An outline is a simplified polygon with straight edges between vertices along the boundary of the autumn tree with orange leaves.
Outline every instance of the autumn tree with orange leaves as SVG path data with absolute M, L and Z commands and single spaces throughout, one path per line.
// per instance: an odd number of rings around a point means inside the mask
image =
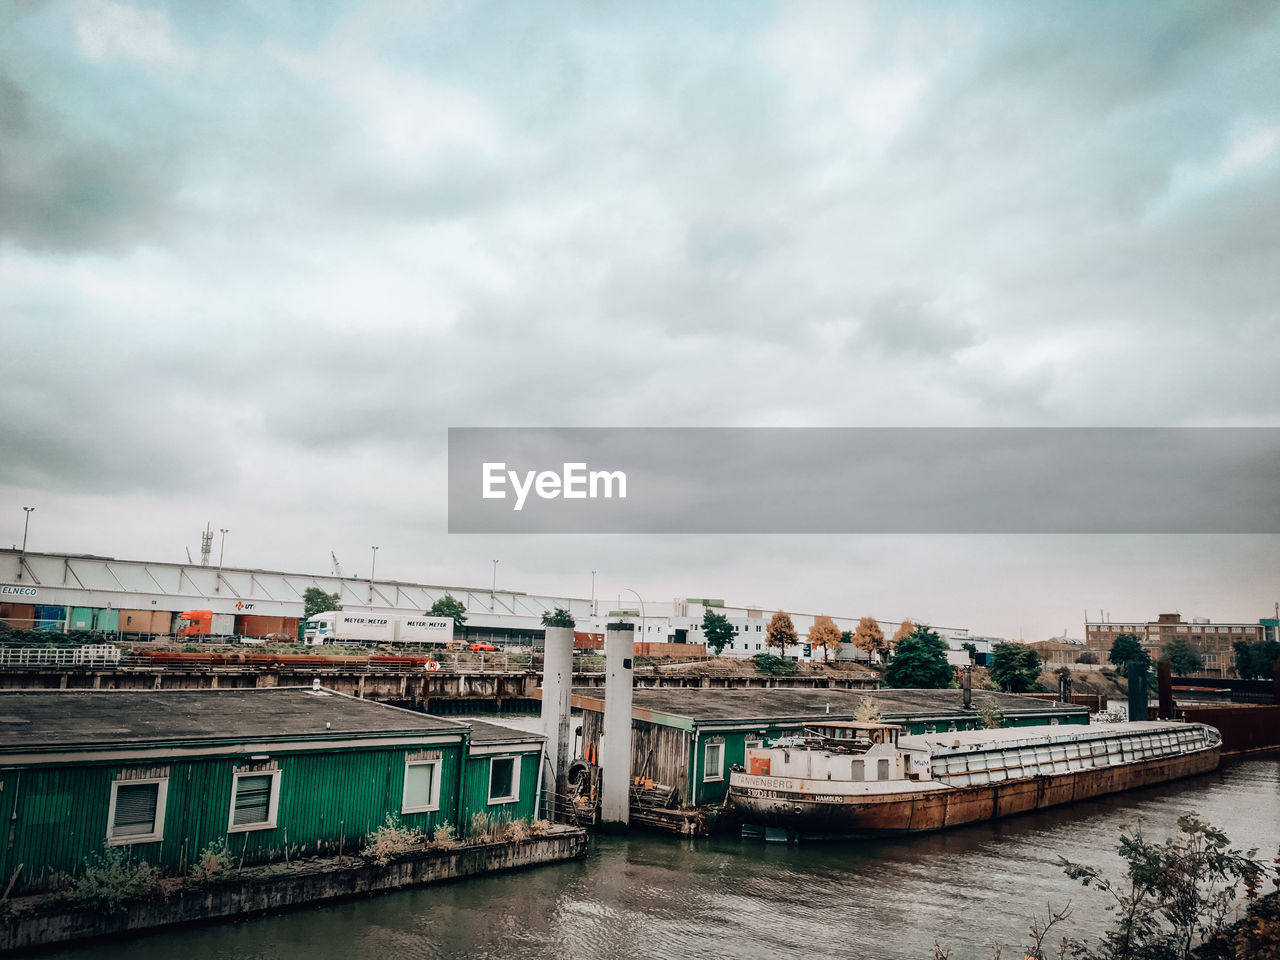
M 828 650 L 834 650 L 838 653 L 843 640 L 842 632 L 830 616 L 816 616 L 807 636 L 807 641 L 813 649 L 822 648 L 824 663 L 828 658 Z
M 851 638 L 851 642 L 860 649 L 884 659 L 889 651 L 889 645 L 878 623 L 873 617 L 864 616 L 860 620 Z
M 899 640 L 912 634 L 915 629 L 915 624 L 908 620 L 904 620 L 897 631 L 893 636 L 891 640 L 891 647 L 896 650 Z
M 781 654 L 785 655 L 786 646 L 798 644 L 798 637 L 793 622 L 787 613 L 779 609 L 772 617 L 767 628 L 766 645 L 779 648 Z

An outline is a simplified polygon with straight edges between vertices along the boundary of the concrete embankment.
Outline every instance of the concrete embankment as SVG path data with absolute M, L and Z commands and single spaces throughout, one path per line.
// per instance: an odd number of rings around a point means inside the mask
M 353 857 L 317 860 L 270 868 L 195 885 L 177 885 L 167 893 L 128 905 L 124 911 L 109 916 L 80 907 L 63 894 L 14 900 L 0 923 L 0 953 L 23 951 L 275 911 L 327 901 L 355 898 L 417 886 L 571 860 L 586 855 L 587 832 L 577 827 L 553 826 L 546 835 L 525 840 L 477 844 L 444 851 L 424 850 L 406 854 L 383 866 Z

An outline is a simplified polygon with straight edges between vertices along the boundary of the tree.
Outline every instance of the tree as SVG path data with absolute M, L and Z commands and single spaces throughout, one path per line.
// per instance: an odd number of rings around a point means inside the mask
M 842 641 L 842 634 L 835 622 L 828 616 L 816 616 L 807 636 L 807 641 L 813 649 L 821 647 L 823 652 L 823 661 L 826 662 L 828 655 L 828 651 L 834 649 L 838 654 Z
M 889 642 L 894 649 L 901 639 L 912 634 L 916 627 L 910 620 L 904 620 Z
M 994 646 L 988 666 L 990 679 L 1006 692 L 1021 693 L 1029 691 L 1038 679 L 1041 669 L 1040 660 L 1035 650 L 1023 643 L 1004 641 Z
M 1092 651 L 1086 651 L 1077 656 L 1075 662 L 1078 664 L 1098 664 L 1099 660 L 1097 654 Z
M 303 595 L 304 605 L 304 619 L 309 619 L 317 614 L 338 609 L 339 601 L 339 593 L 330 594 L 317 587 L 310 587 L 305 590 Z
M 435 601 L 429 611 L 432 616 L 452 618 L 455 622 L 455 626 L 460 628 L 466 623 L 465 605 L 448 594 Z
M 883 676 L 884 683 L 890 687 L 927 688 L 946 688 L 954 685 L 954 670 L 947 660 L 947 646 L 937 633 L 922 624 L 914 628 L 911 633 L 898 639 L 896 647 Z
M 785 656 L 786 646 L 798 644 L 798 637 L 791 618 L 783 610 L 778 610 L 772 617 L 767 628 L 766 643 L 769 647 L 775 646 L 779 648 L 781 654 Z
M 978 652 L 976 644 L 972 642 L 965 642 L 961 644 L 961 649 L 969 654 L 971 662 L 976 661 Z
M 1187 638 L 1179 637 L 1172 640 L 1163 647 L 1160 659 L 1169 662 L 1174 675 L 1184 676 L 1198 672 L 1203 668 L 1203 660 L 1199 651 Z
M 860 620 L 852 636 L 852 643 L 857 647 L 883 660 L 889 650 L 889 646 L 877 621 L 869 616 L 864 616 Z
M 1109 662 L 1119 667 L 1125 667 L 1129 662 L 1137 661 L 1149 667 L 1151 662 L 1149 654 L 1142 648 L 1140 638 L 1133 634 L 1119 634 L 1115 638 L 1108 656 Z
M 1280 642 L 1273 640 L 1265 640 L 1254 643 L 1248 643 L 1244 641 L 1236 641 L 1233 645 L 1237 673 L 1242 679 L 1271 678 L 1273 671 L 1272 666 L 1274 661 L 1280 658 Z
M 725 616 L 707 608 L 704 612 L 702 624 L 704 638 L 707 646 L 713 650 L 716 655 L 720 654 L 725 646 L 733 641 L 739 631 Z
M 544 627 L 566 627 L 571 628 L 575 626 L 575 621 L 569 612 L 565 608 L 556 607 L 553 612 L 544 611 L 541 617 L 541 622 Z
M 1119 853 L 1128 866 L 1126 880 L 1110 880 L 1099 869 L 1058 858 L 1068 876 L 1102 892 L 1111 901 L 1107 908 L 1117 916 L 1114 925 L 1103 935 L 1096 950 L 1090 945 L 1073 943 L 1071 956 L 1089 960 L 1178 960 L 1192 956 L 1193 944 L 1207 942 L 1224 931 L 1235 916 L 1234 908 L 1242 883 L 1252 898 L 1261 878 L 1262 864 L 1253 858 L 1257 852 L 1232 849 L 1224 832 L 1187 814 L 1177 820 L 1180 834 L 1156 845 L 1139 835 L 1120 837 Z

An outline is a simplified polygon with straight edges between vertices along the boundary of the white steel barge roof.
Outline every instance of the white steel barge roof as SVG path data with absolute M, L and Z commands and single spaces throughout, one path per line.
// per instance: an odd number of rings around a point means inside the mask
M 903 749 L 930 747 L 932 752 L 994 750 L 1044 744 L 1083 742 L 1120 736 L 1185 731 L 1194 725 L 1176 721 L 1132 721 L 1133 722 L 989 729 L 901 736 L 899 746 Z

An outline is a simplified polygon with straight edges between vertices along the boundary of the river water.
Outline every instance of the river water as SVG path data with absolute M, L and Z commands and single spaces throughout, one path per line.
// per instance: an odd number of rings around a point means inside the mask
M 1049 904 L 1072 907 L 1071 936 L 1093 933 L 1107 922 L 1100 896 L 1067 879 L 1056 862 L 1059 855 L 1118 871 L 1117 835 L 1138 825 L 1153 840 L 1172 834 L 1179 816 L 1191 812 L 1226 830 L 1235 846 L 1260 848 L 1259 857 L 1270 861 L 1280 841 L 1280 757 L 1226 761 L 1217 773 L 1063 808 L 929 835 L 878 842 L 827 843 L 795 847 L 726 838 L 692 841 L 646 835 L 594 839 L 584 861 L 386 895 L 376 898 L 49 954 L 67 960 L 171 960 L 376 960 L 535 958 L 548 960 L 717 957 L 759 960 L 822 957 L 928 960 L 936 939 L 959 960 L 990 959 L 992 940 L 1009 944 L 1004 957 L 1020 956 L 1028 923 Z

